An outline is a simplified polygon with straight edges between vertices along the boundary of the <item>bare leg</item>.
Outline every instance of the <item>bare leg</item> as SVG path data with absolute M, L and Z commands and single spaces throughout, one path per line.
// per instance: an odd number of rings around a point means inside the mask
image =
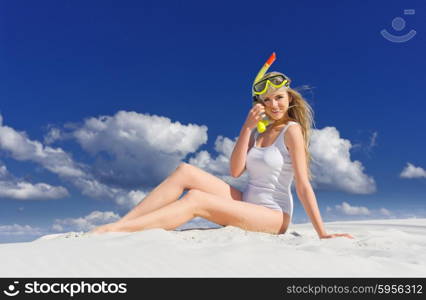
M 192 201 L 183 198 L 182 200 L 176 201 L 154 211 L 139 217 L 125 221 L 107 224 L 108 225 L 101 226 L 91 231 L 92 233 L 115 232 L 131 232 L 154 228 L 162 228 L 166 230 L 172 230 L 194 218 L 195 216 L 195 207 Z
M 171 230 L 185 223 L 195 217 L 200 216 L 218 224 L 235 226 L 246 230 L 272 233 L 276 234 L 285 232 L 291 218 L 285 213 L 254 204 L 240 201 L 230 201 L 221 197 L 197 190 L 191 190 L 180 200 L 172 203 L 155 211 L 131 220 L 123 222 L 112 223 L 93 230 L 92 233 L 113 232 L 130 232 L 153 228 L 162 228 L 167 230 Z
M 242 196 L 240 191 L 234 188 L 222 180 L 209 173 L 189 164 L 182 163 L 174 172 L 155 188 L 138 204 L 128 213 L 123 218 L 118 221 L 119 223 L 131 220 L 154 211 L 171 203 L 179 199 L 180 195 L 184 192 L 185 189 L 196 189 L 222 197 L 228 199 L 241 200 Z
M 181 184 L 181 180 L 179 180 L 180 173 L 179 168 L 176 170 L 156 187 L 140 202 L 129 212 L 125 216 L 121 218 L 118 222 L 125 222 L 153 211 L 166 205 L 177 200 L 184 191 L 184 185 Z

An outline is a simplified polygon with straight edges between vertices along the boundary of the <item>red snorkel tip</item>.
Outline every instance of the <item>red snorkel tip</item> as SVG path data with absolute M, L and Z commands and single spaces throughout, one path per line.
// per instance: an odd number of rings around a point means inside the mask
M 273 52 L 267 61 L 266 64 L 271 65 L 272 65 L 272 64 L 275 60 L 276 59 L 276 55 L 275 52 Z

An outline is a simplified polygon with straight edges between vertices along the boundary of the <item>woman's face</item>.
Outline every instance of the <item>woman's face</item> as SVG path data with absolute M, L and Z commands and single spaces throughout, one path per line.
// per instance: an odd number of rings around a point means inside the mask
M 286 116 L 289 106 L 289 95 L 286 88 L 280 88 L 264 95 L 260 96 L 263 101 L 265 109 L 265 112 L 270 119 L 275 120 L 279 120 Z

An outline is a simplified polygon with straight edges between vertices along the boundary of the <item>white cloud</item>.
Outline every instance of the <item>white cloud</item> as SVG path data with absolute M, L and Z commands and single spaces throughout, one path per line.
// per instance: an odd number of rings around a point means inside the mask
M 41 229 L 37 227 L 33 227 L 29 225 L 24 225 L 15 224 L 11 225 L 0 225 L 0 235 L 3 236 L 10 236 L 31 235 L 38 235 L 42 234 L 42 230 Z
M 248 181 L 248 177 L 246 171 L 240 178 L 234 178 L 230 176 L 229 165 L 230 156 L 231 156 L 233 148 L 236 142 L 236 139 L 233 141 L 228 138 L 222 136 L 218 136 L 215 142 L 215 150 L 218 154 L 214 159 L 209 152 L 204 150 L 199 152 L 195 154 L 195 156 L 189 159 L 189 163 L 198 167 L 218 177 L 239 190 L 243 190 Z
M 58 219 L 55 220 L 52 226 L 52 230 L 57 231 L 88 231 L 102 224 L 114 222 L 120 219 L 119 215 L 113 212 L 109 211 L 105 212 L 98 211 L 94 211 L 86 216 L 78 218 L 74 218 Z
M 133 190 L 125 194 L 121 195 L 116 198 L 115 202 L 121 206 L 123 207 L 132 208 L 138 204 L 141 200 L 145 198 L 147 194 L 141 191 L 137 191 Z
M 351 161 L 350 154 L 350 150 L 352 146 L 350 141 L 345 139 L 341 138 L 337 129 L 333 127 L 326 127 L 320 130 L 314 128 L 311 139 L 310 150 L 311 154 L 314 160 L 311 165 L 314 177 L 313 184 L 315 187 L 334 190 L 339 190 L 356 194 L 366 194 L 375 192 L 376 188 L 374 179 L 364 173 L 364 168 L 360 161 Z
M 337 205 L 335 206 L 336 210 L 346 215 L 369 215 L 371 214 L 370 210 L 366 207 L 360 206 L 352 206 L 346 202 L 343 202 L 341 205 Z
M 59 186 L 54 186 L 44 183 L 35 183 L 35 184 L 21 180 L 16 178 L 8 171 L 6 166 L 0 161 L 0 198 L 8 198 L 20 200 L 45 200 L 62 198 L 68 196 L 69 194 L 66 188 Z
M 169 175 L 189 153 L 193 152 L 207 141 L 207 127 L 190 124 L 185 126 L 178 122 L 172 122 L 168 118 L 133 112 L 119 111 L 113 116 L 104 116 L 86 119 L 83 125 L 71 125 L 72 134 L 84 150 L 96 157 L 91 176 L 82 177 L 74 179 L 73 183 L 86 195 L 97 198 L 105 197 L 114 199 L 117 204 L 126 207 L 132 207 L 141 201 L 146 194 L 143 190 L 147 190 L 157 185 Z M 68 136 L 68 133 L 60 134 L 62 136 Z
M 0 181 L 0 197 L 10 198 L 14 199 L 23 200 L 33 200 L 38 199 L 43 200 L 63 198 L 69 195 L 67 190 L 62 186 L 57 187 L 44 183 L 38 183 L 34 184 L 26 182 L 10 182 Z
M 345 216 L 360 217 L 368 216 L 370 219 L 381 218 L 385 215 L 387 217 L 394 216 L 393 212 L 385 208 L 375 209 L 370 209 L 364 206 L 353 206 L 346 202 L 343 202 L 339 205 L 335 205 L 334 208 L 327 206 L 326 211 L 329 217 L 341 217 Z
M 121 191 L 119 189 L 111 188 L 88 176 L 84 176 L 86 177 L 74 178 L 70 181 L 78 188 L 79 188 L 83 195 L 86 195 L 90 197 L 97 198 L 101 198 L 105 197 L 108 198 L 112 198 Z
M 74 136 L 83 149 L 96 157 L 93 173 L 98 181 L 126 189 L 145 188 L 150 188 L 157 184 L 170 174 L 188 154 L 194 152 L 207 141 L 207 127 L 190 124 L 184 125 L 178 122 L 172 122 L 168 118 L 133 112 L 119 111 L 113 116 L 104 116 L 86 119 L 81 127 L 74 130 Z
M 70 156 L 61 149 L 59 148 L 44 147 L 40 142 L 31 140 L 27 136 L 25 132 L 19 132 L 10 127 L 4 125 L 0 121 L 0 149 L 10 154 L 15 159 L 21 161 L 32 161 L 38 163 L 50 171 L 61 176 L 74 177 L 79 176 L 83 176 L 84 172 L 75 164 Z
M 3 165 L 0 161 L 0 179 L 3 178 L 7 177 L 9 174 L 9 173 L 5 165 Z
M 403 178 L 419 178 L 426 177 L 426 170 L 420 167 L 417 167 L 410 163 L 407 163 L 407 165 L 404 170 L 400 173 L 400 177 Z
M 63 139 L 62 136 L 62 131 L 58 128 L 57 128 L 51 127 L 48 132 L 44 137 L 44 143 L 48 145 L 54 143 L 55 141 Z
M 373 132 L 370 138 L 370 143 L 369 148 L 371 148 L 377 146 L 377 142 L 378 132 L 376 131 L 374 132 Z
M 18 132 L 12 128 L 3 125 L 3 119 L 0 114 L 0 149 L 10 154 L 14 159 L 22 161 L 32 161 L 37 163 L 46 169 L 58 175 L 63 179 L 69 182 L 79 189 L 83 195 L 95 198 L 105 198 L 114 199 L 117 203 L 127 207 L 134 202 L 134 195 L 126 189 L 112 186 L 108 182 L 105 184 L 96 179 L 94 175 L 90 173 L 90 167 L 80 163 L 74 162 L 71 156 L 59 148 L 44 147 L 40 142 L 31 140 L 27 136 L 25 132 Z M 12 177 L 7 180 L 0 180 L 0 196 L 8 197 L 18 199 L 47 199 L 60 198 L 68 195 L 67 189 L 60 187 L 56 187 L 43 183 L 32 184 L 24 181 L 13 178 L 8 172 L 5 166 L 0 166 L 0 179 L 7 177 Z M 138 164 L 134 161 L 133 168 Z M 76 128 L 75 125 L 70 128 Z M 68 138 L 71 135 L 67 133 Z
M 87 119 L 83 127 L 76 131 L 75 135 L 84 149 L 93 152 L 98 152 L 104 150 L 116 154 L 121 154 L 125 149 L 135 153 L 135 146 L 152 149 L 166 153 L 175 153 L 179 155 L 186 154 L 195 151 L 199 146 L 207 141 L 207 127 L 190 124 L 188 125 L 183 125 L 179 122 L 172 122 L 169 118 L 146 114 L 142 114 L 134 112 L 118 111 L 114 117 L 105 116 Z M 121 147 L 117 147 L 116 143 L 124 143 L 126 144 Z
M 379 211 L 380 214 L 387 216 L 391 216 L 392 214 L 393 213 L 389 210 L 385 208 L 380 208 Z
M 52 230 L 57 232 L 61 232 L 64 231 L 64 227 L 62 225 L 58 224 L 54 224 L 53 226 L 52 224 Z

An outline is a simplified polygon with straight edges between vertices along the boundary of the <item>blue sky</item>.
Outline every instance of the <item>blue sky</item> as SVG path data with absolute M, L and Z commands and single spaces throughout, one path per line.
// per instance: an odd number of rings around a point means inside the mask
M 242 189 L 246 176 L 236 180 L 229 177 L 226 169 L 230 151 L 251 106 L 250 89 L 253 78 L 267 57 L 275 50 L 278 59 L 270 69 L 286 73 L 293 79 L 292 87 L 311 86 L 304 94 L 316 113 L 312 150 L 319 163 L 314 169 L 317 179 L 313 184 L 324 221 L 366 219 L 426 217 L 425 200 L 426 186 L 425 129 L 425 7 L 424 1 L 389 1 L 385 4 L 353 1 L 305 1 L 261 4 L 257 1 L 181 1 L 2 1 L 0 7 L 0 242 L 27 241 L 48 233 L 87 230 L 97 224 L 113 221 L 125 213 L 182 161 L 197 165 Z M 384 29 L 398 37 L 415 29 L 416 35 L 406 42 L 396 43 L 384 38 L 379 32 Z M 293 223 L 309 222 L 294 190 L 295 204 Z M 415 9 L 415 14 L 404 14 L 405 9 Z

